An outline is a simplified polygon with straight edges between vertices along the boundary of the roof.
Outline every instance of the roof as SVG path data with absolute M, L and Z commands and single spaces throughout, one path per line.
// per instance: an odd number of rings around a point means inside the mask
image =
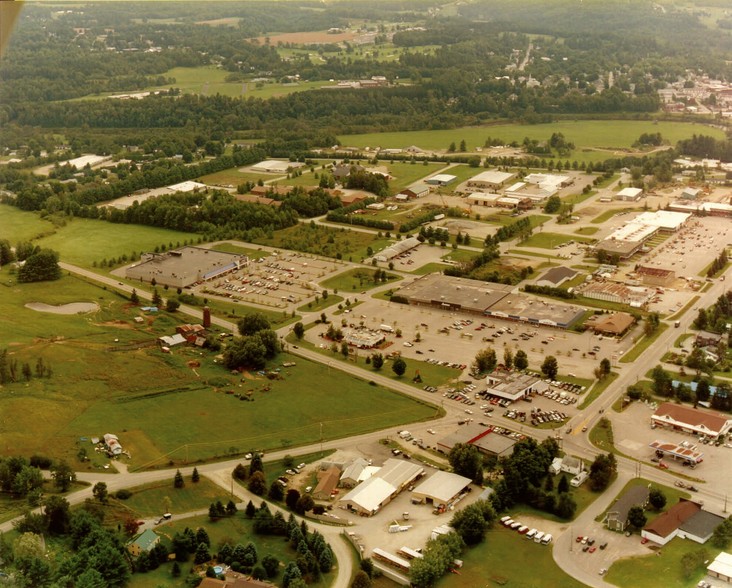
M 708 571 L 728 578 L 732 577 L 732 554 L 721 552 L 707 568 Z
M 333 466 L 326 470 L 319 472 L 318 476 L 319 480 L 312 494 L 331 494 L 333 490 L 337 487 L 341 474 L 340 470 L 337 467 Z
M 659 210 L 654 212 L 644 212 L 634 219 L 634 222 L 655 226 L 662 228 L 675 230 L 681 226 L 691 217 L 691 213 L 681 212 L 676 212 L 665 210 Z
M 448 183 L 453 181 L 458 177 L 453 175 L 447 174 L 438 174 L 429 178 L 423 181 L 430 183 L 438 183 L 436 182 Z
M 492 432 L 492 428 L 483 426 L 476 423 L 470 423 L 456 429 L 452 434 L 438 440 L 438 445 L 449 450 L 457 444 L 462 443 L 473 445 L 483 452 L 498 455 L 502 455 L 512 448 L 516 441 L 509 437 L 498 434 Z
M 662 404 L 654 413 L 652 417 L 661 418 L 666 417 L 685 424 L 696 427 L 703 427 L 710 431 L 722 431 L 727 425 L 729 421 L 725 417 L 715 414 L 688 407 L 667 402 Z
M 346 467 L 341 476 L 341 480 L 348 479 L 358 480 L 361 475 L 363 471 L 369 464 L 365 459 L 359 457 L 355 459 Z
M 635 318 L 631 314 L 623 312 L 616 312 L 608 315 L 595 315 L 587 322 L 594 330 L 614 334 L 620 334 L 624 332 L 635 322 Z
M 643 190 L 639 188 L 626 187 L 618 192 L 616 196 L 622 197 L 637 198 L 642 194 Z
M 661 268 L 657 268 L 646 266 L 642 266 L 638 265 L 635 269 L 636 273 L 643 275 L 657 277 L 664 277 L 675 276 L 674 270 L 665 269 Z
M 376 475 L 380 478 L 383 479 L 398 489 L 406 483 L 413 480 L 415 477 L 424 471 L 421 465 L 417 463 L 389 458 Z
M 160 336 L 159 341 L 169 347 L 171 347 L 179 344 L 186 343 L 186 338 L 182 335 L 179 332 L 171 336 Z
M 514 173 L 503 172 L 496 170 L 488 170 L 480 173 L 470 179 L 468 183 L 480 182 L 484 182 L 492 184 L 501 184 L 510 179 L 516 176 Z
M 134 545 L 138 546 L 141 550 L 145 551 L 149 551 L 155 544 L 159 540 L 159 536 L 151 529 L 147 529 L 130 541 L 129 545 Z
M 659 516 L 650 524 L 645 527 L 644 530 L 659 537 L 665 538 L 674 532 L 687 520 L 701 510 L 701 506 L 694 502 L 682 499 L 681 498 L 680 502 L 674 505 L 667 511 Z
M 720 334 L 704 330 L 702 330 L 696 333 L 696 340 L 700 339 L 717 341 L 717 342 L 721 340 L 723 336 Z
M 360 484 L 343 497 L 342 501 L 346 502 L 351 501 L 365 511 L 370 512 L 376 511 L 384 501 L 396 491 L 395 487 L 378 476 L 373 476 Z
M 643 505 L 648 501 L 649 491 L 648 487 L 640 485 L 629 488 L 615 503 L 608 511 L 608 518 L 612 515 L 618 520 L 624 523 L 627 522 L 628 514 L 629 510 L 634 506 Z
M 555 284 L 560 284 L 564 281 L 573 278 L 579 273 L 575 270 L 564 266 L 559 266 L 549 269 L 540 279 L 540 281 L 548 281 Z
M 680 526 L 680 530 L 696 537 L 705 538 L 711 536 L 714 531 L 725 519 L 722 517 L 704 510 L 700 510 L 688 519 Z
M 191 181 L 185 181 L 180 183 L 172 185 L 166 187 L 166 189 L 172 192 L 189 192 L 193 191 L 197 189 L 207 189 L 210 187 L 207 185 L 199 182 Z
M 471 483 L 469 478 L 452 473 L 442 471 L 438 471 L 418 486 L 414 492 L 415 494 L 427 496 L 432 498 L 437 502 L 446 504 Z
M 574 456 L 566 455 L 563 459 L 561 466 L 565 470 L 581 468 L 583 464 L 582 460 Z

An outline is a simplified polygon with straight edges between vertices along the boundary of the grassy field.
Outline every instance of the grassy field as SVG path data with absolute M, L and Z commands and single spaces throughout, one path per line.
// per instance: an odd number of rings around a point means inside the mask
M 172 479 L 162 482 L 157 482 L 130 489 L 132 495 L 129 499 L 121 500 L 114 498 L 109 499 L 111 514 L 104 517 L 107 522 L 114 520 L 123 521 L 126 517 L 141 518 L 157 517 L 166 512 L 170 512 L 174 514 L 208 509 L 210 504 L 219 500 L 225 505 L 230 499 L 229 492 L 202 476 L 197 484 L 191 481 L 190 476 L 186 476 L 184 488 L 175 488 Z
M 600 229 L 597 227 L 582 227 L 574 231 L 575 234 L 588 236 L 596 234 Z
M 375 283 L 373 279 L 375 269 L 365 267 L 350 269 L 320 283 L 325 288 L 332 290 L 337 290 L 341 295 L 346 295 L 350 292 L 355 293 L 365 291 L 395 280 L 399 277 L 387 273 L 388 282 L 383 282 Z
M 0 235 L 2 239 L 7 239 L 13 246 L 20 241 L 31 241 L 42 237 L 47 234 L 53 233 L 56 229 L 52 222 L 43 219 L 36 213 L 23 211 L 13 206 L 0 204 Z
M 170 548 L 170 538 L 187 527 L 195 530 L 201 527 L 205 528 L 211 541 L 211 552 L 216 552 L 224 542 L 240 543 L 245 545 L 251 541 L 255 544 L 259 559 L 266 555 L 270 554 L 278 558 L 284 565 L 296 559 L 296 552 L 290 549 L 287 542 L 281 537 L 260 535 L 255 534 L 252 529 L 252 522 L 240 513 L 233 517 L 225 518 L 213 523 L 205 516 L 194 517 L 176 520 L 175 516 L 170 522 L 156 527 L 156 532 L 162 535 L 164 543 Z M 164 564 L 156 570 L 142 574 L 138 573 L 132 575 L 127 585 L 131 588 L 156 588 L 163 586 L 174 588 L 183 588 L 190 585 L 188 579 L 193 566 L 191 561 L 180 565 L 182 573 L 177 579 L 171 577 L 172 563 Z M 316 588 L 325 588 L 331 584 L 333 571 L 315 583 L 308 585 Z M 281 572 L 274 580 L 280 582 L 282 576 Z
M 283 180 L 276 183 L 284 183 L 284 175 L 280 176 L 272 174 L 245 172 L 239 171 L 240 168 L 229 168 L 224 170 L 197 178 L 197 181 L 204 183 L 211 186 L 231 186 L 235 187 L 246 182 L 257 183 L 261 178 L 264 182 L 282 177 Z
M 666 323 L 661 323 L 654 333 L 649 337 L 643 336 L 637 344 L 620 358 L 620 363 L 633 363 L 645 350 L 649 348 L 668 327 Z
M 566 235 L 555 233 L 542 233 L 534 233 L 529 239 L 521 243 L 521 247 L 530 247 L 548 249 L 553 249 L 558 246 L 573 241 L 584 243 L 592 242 L 592 239 L 581 237 L 573 237 Z
M 464 564 L 458 574 L 447 574 L 436 584 L 437 588 L 490 587 L 505 585 L 510 588 L 579 588 L 584 586 L 562 571 L 555 563 L 552 557 L 552 548 L 534 543 L 515 532 L 498 525 L 488 532 L 484 541 L 477 546 L 466 550 L 462 556 Z
M 607 388 L 619 375 L 615 372 L 610 372 L 610 374 L 601 381 L 596 381 L 594 385 L 585 396 L 580 404 L 577 409 L 581 410 L 590 404 L 604 392 Z
M 574 142 L 577 148 L 568 159 L 582 161 L 596 161 L 625 155 L 624 150 L 629 150 L 633 142 L 643 133 L 653 133 L 660 132 L 666 141 L 673 145 L 680 140 L 701 133 L 723 140 L 724 131 L 690 123 L 614 120 L 592 121 L 560 121 L 547 124 L 527 125 L 516 124 L 494 125 L 483 127 L 464 127 L 459 129 L 344 135 L 339 137 L 343 145 L 359 147 L 378 145 L 384 148 L 404 148 L 411 144 L 427 150 L 446 150 L 451 142 L 466 141 L 469 150 L 482 146 L 488 136 L 501 138 L 507 143 L 514 141 L 521 143 L 525 137 L 540 140 L 548 140 L 553 132 L 562 132 L 569 141 Z M 599 149 L 599 151 L 587 151 L 591 149 Z
M 647 555 L 619 560 L 610 567 L 605 579 L 609 583 L 619 586 L 642 586 L 646 588 L 666 588 L 670 586 L 682 588 L 690 588 L 696 586 L 699 580 L 706 576 L 706 571 L 701 569 L 694 573 L 689 578 L 684 577 L 681 562 L 682 557 L 687 553 L 705 549 L 709 555 L 703 559 L 713 560 L 720 551 L 708 544 L 702 547 L 697 543 L 679 538 L 675 538 L 658 551 L 650 551 Z
M 198 235 L 139 225 L 116 224 L 98 220 L 75 218 L 66 224 L 51 231 L 46 228 L 42 237 L 33 239 L 34 244 L 59 251 L 61 261 L 92 268 L 93 263 L 137 252 L 149 251 L 163 244 L 177 246 L 185 241 L 193 242 L 198 240 Z M 40 220 L 35 213 L 18 211 L 8 206 L 0 206 L 0 235 L 22 233 L 29 235 Z
M 52 370 L 52 376 L 8 385 L 0 400 L 0 414 L 14 415 L 12 422 L 0 420 L 0 429 L 4 442 L 0 452 L 40 453 L 67 459 L 79 469 L 86 467 L 76 462 L 79 438 L 115 431 L 132 456 L 132 466 L 212 458 L 257 448 L 263 449 L 308 443 L 320 439 L 319 422 L 326 436 L 342 437 L 434 416 L 436 409 L 322 366 L 296 359 L 297 367 L 280 369 L 279 363 L 294 359 L 285 354 L 279 355 L 272 380 L 255 373 L 236 378 L 217 364 L 213 355 L 191 348 L 177 348 L 170 354 L 161 354 L 155 344 L 156 337 L 171 333 L 184 317 L 161 312 L 139 324 L 131 320 L 141 312 L 117 295 L 72 277 L 64 277 L 49 288 L 47 284 L 7 285 L 12 278 L 5 269 L 0 275 L 0 312 L 7 318 L 0 333 L 0 346 L 9 348 L 19 367 L 28 362 L 32 367 L 40 357 Z M 100 311 L 85 315 L 59 315 L 35 312 L 23 306 L 30 301 L 54 304 L 81 301 L 97 301 Z M 255 402 L 242 402 L 225 391 L 250 393 Z M 233 417 L 237 426 L 226 425 Z
M 599 215 L 590 221 L 594 224 L 602 224 L 612 218 L 616 216 L 620 216 L 626 214 L 630 212 L 641 212 L 643 208 L 625 208 L 621 209 L 614 209 L 608 210 Z
M 264 258 L 270 255 L 269 251 L 262 250 L 261 248 L 241 246 L 226 242 L 227 243 L 218 243 L 212 247 L 213 250 L 231 253 L 247 255 L 251 260 L 256 260 Z

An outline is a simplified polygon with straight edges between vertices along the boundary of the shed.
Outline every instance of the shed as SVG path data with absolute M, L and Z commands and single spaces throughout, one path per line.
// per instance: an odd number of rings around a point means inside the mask
M 707 568 L 708 575 L 728 583 L 732 583 L 732 554 L 721 552 Z

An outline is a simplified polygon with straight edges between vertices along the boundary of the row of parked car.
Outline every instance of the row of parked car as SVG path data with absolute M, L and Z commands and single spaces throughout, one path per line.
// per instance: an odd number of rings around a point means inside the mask
M 585 552 L 594 553 L 597 548 L 594 544 L 595 544 L 595 539 L 585 536 L 580 536 L 576 537 L 576 542 L 582 544 L 582 551 Z M 608 546 L 607 542 L 606 542 L 598 546 L 602 551 Z
M 528 539 L 546 546 L 551 543 L 553 538 L 551 534 L 542 532 L 534 528 L 530 528 L 520 522 L 514 520 L 509 516 L 504 516 L 499 521 L 506 527 L 516 531 L 520 534 L 525 536 Z
M 428 358 L 426 361 L 431 364 L 443 366 L 448 367 L 455 369 L 464 370 L 467 366 L 464 364 L 458 364 L 458 363 L 439 360 L 432 358 Z
M 532 411 L 531 416 L 531 424 L 535 426 L 543 423 L 550 422 L 563 423 L 569 418 L 565 413 L 553 410 L 551 411 L 545 411 L 537 409 Z

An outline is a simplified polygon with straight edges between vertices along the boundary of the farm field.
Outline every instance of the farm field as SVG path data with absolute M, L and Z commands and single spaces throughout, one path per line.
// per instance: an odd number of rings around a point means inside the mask
M 505 585 L 514 588 L 532 588 L 538 586 L 542 588 L 580 588 L 584 586 L 565 573 L 554 563 L 551 547 L 539 545 L 512 531 L 500 526 L 496 526 L 486 534 L 485 542 L 465 551 L 462 556 L 464 563 L 459 575 L 447 574 L 436 583 L 437 588 L 461 588 L 465 586 L 498 586 Z
M 507 144 L 516 141 L 521 143 L 525 137 L 541 140 L 548 140 L 553 132 L 562 132 L 569 141 L 574 142 L 577 148 L 568 159 L 589 162 L 625 155 L 622 150 L 629 150 L 633 142 L 643 133 L 661 133 L 664 139 L 672 145 L 679 140 L 702 132 L 718 139 L 724 139 L 723 131 L 709 127 L 688 123 L 660 121 L 656 124 L 652 121 L 632 121 L 620 120 L 590 121 L 560 121 L 548 124 L 527 125 L 513 124 L 478 127 L 464 127 L 458 129 L 346 135 L 338 136 L 344 146 L 364 147 L 378 145 L 383 148 L 405 148 L 411 144 L 427 150 L 446 150 L 451 142 L 466 141 L 468 150 L 472 151 L 477 147 L 483 147 L 487 136 L 502 138 Z M 598 149 L 602 151 L 584 151 L 587 149 Z

